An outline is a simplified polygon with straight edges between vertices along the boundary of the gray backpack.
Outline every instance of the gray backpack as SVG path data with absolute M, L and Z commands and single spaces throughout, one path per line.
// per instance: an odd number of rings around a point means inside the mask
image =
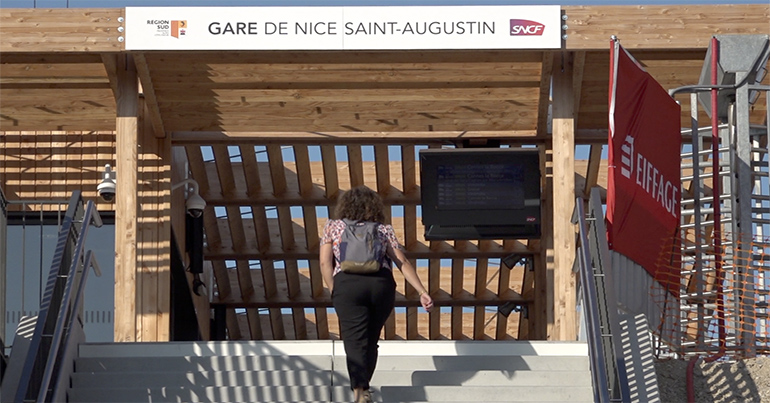
M 386 245 L 381 242 L 378 233 L 379 223 L 366 221 L 356 221 L 344 219 L 345 227 L 340 238 L 340 262 L 342 271 L 348 273 L 371 273 L 379 271 L 382 266 L 386 253 Z

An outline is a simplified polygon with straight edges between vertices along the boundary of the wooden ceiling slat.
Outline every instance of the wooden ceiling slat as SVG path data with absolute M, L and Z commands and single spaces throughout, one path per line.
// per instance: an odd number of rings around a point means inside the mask
M 263 64 L 267 65 L 288 66 L 306 64 L 312 69 L 327 68 L 339 68 L 343 70 L 378 69 L 389 63 L 398 63 L 404 66 L 415 66 L 420 64 L 515 62 L 539 62 L 541 51 L 477 50 L 454 50 L 450 52 L 400 51 L 363 51 L 351 50 L 349 51 L 291 51 L 269 52 L 233 51 L 207 51 L 192 53 L 157 53 L 156 58 L 158 65 L 168 68 L 169 63 L 178 61 L 182 67 L 194 65 L 204 57 L 219 64 L 228 65 L 234 64 L 253 65 Z
M 318 122 L 344 116 L 346 121 L 340 123 L 355 126 L 358 122 L 377 119 L 412 118 L 421 117 L 425 120 L 434 120 L 444 117 L 461 117 L 471 119 L 501 117 L 505 113 L 515 113 L 522 117 L 526 117 L 526 112 L 530 112 L 538 106 L 539 81 L 534 87 L 510 89 L 505 99 L 462 101 L 441 99 L 432 101 L 420 100 L 395 100 L 385 101 L 381 100 L 361 101 L 352 100 L 327 102 L 301 101 L 285 102 L 265 102 L 258 99 L 248 102 L 243 100 L 231 102 L 214 101 L 209 94 L 205 101 L 185 102 L 161 102 L 160 107 L 162 112 L 175 112 L 166 119 L 170 121 L 190 119 L 201 113 L 209 113 L 215 110 L 220 112 L 219 120 L 236 120 L 250 117 L 259 121 L 303 119 Z M 102 88 L 109 88 L 109 82 L 105 77 Z M 190 96 L 192 91 L 185 92 Z M 216 117 L 212 115 L 207 118 Z M 532 117 L 527 120 L 536 119 Z
M 535 136 L 535 131 L 453 131 L 413 132 L 409 131 L 397 132 L 368 132 L 334 131 L 317 132 L 305 131 L 273 131 L 257 132 L 251 130 L 242 132 L 204 131 L 178 131 L 172 132 L 172 145 L 205 145 L 236 142 L 242 144 L 249 143 L 260 144 L 281 143 L 304 144 L 374 144 L 378 143 L 399 144 L 406 146 L 435 144 L 439 145 L 446 142 L 455 142 L 464 139 L 485 139 L 490 138 L 497 139 L 506 144 L 519 144 L 524 141 L 537 142 L 546 140 Z
M 170 118 L 166 120 L 168 129 L 175 130 L 183 127 L 203 131 L 222 131 L 233 132 L 250 130 L 256 125 L 273 132 L 282 130 L 293 131 L 309 130 L 319 132 L 346 130 L 353 132 L 413 131 L 477 131 L 481 130 L 510 131 L 509 135 L 517 135 L 535 137 L 536 121 L 525 116 L 518 120 L 513 118 L 512 114 L 492 118 L 462 119 L 451 117 L 429 121 L 420 117 L 412 119 L 399 119 L 398 125 L 392 124 L 393 120 L 383 119 L 376 119 L 358 122 L 353 126 L 348 123 L 354 114 L 350 112 L 350 118 L 319 121 L 304 119 L 297 119 L 262 121 L 255 120 L 253 116 L 244 115 L 242 118 L 224 121 L 216 119 L 209 119 L 204 116 L 189 116 L 185 119 Z M 80 123 L 75 123 L 71 126 L 53 125 L 61 122 L 48 119 L 39 119 L 34 122 L 56 131 L 58 127 L 81 127 Z M 105 130 L 105 123 L 95 122 L 100 124 L 100 130 Z M 8 130 L 20 130 L 9 126 Z M 546 141 L 546 138 L 540 138 L 538 142 Z M 517 142 L 527 141 L 518 138 Z M 592 123 L 597 125 L 595 117 Z M 71 130 L 86 130 L 81 128 Z
M 281 104 L 310 105 L 318 103 L 357 102 L 392 102 L 397 101 L 424 102 L 447 101 L 504 101 L 516 98 L 511 95 L 523 86 L 503 83 L 502 87 L 493 87 L 488 83 L 484 83 L 482 87 L 454 88 L 358 88 L 330 90 L 326 88 L 312 89 L 293 89 L 255 88 L 251 86 L 246 89 L 218 88 L 183 87 L 169 86 L 160 91 L 164 104 L 212 103 L 212 96 L 219 102 L 234 104 L 245 102 L 251 104 Z M 540 72 L 534 77 L 530 87 L 539 87 Z
M 408 88 L 411 82 L 419 88 L 441 87 L 446 88 L 468 87 L 473 83 L 478 86 L 484 83 L 503 83 L 508 86 L 538 86 L 537 81 L 531 78 L 538 75 L 540 67 L 538 62 L 530 65 L 506 65 L 504 69 L 497 70 L 488 66 L 478 66 L 464 69 L 432 70 L 416 70 L 358 71 L 352 70 L 342 73 L 335 71 L 319 71 L 310 73 L 301 70 L 277 71 L 258 71 L 252 66 L 233 69 L 231 73 L 222 74 L 222 70 L 205 72 L 201 71 L 177 71 L 166 73 L 155 70 L 153 76 L 169 84 L 161 89 L 172 87 L 174 82 L 183 82 L 196 83 L 196 88 L 207 90 L 231 86 L 236 89 L 253 88 L 301 89 L 306 87 L 319 88 L 318 83 L 324 83 L 324 86 L 338 89 L 350 89 L 370 85 L 377 88 Z M 271 83 L 260 87 L 259 83 Z
M 410 73 L 429 71 L 487 70 L 482 67 L 487 65 L 490 70 L 505 71 L 519 65 L 523 66 L 539 64 L 541 51 L 506 50 L 495 52 L 454 50 L 450 53 L 432 52 L 432 55 L 401 51 L 360 52 L 350 51 L 336 52 L 332 51 L 314 52 L 310 51 L 298 52 L 287 51 L 266 53 L 225 51 L 219 52 L 197 52 L 197 54 L 155 54 L 153 59 L 154 65 L 158 70 L 170 74 L 176 71 L 188 73 L 204 73 L 222 76 L 246 71 L 257 77 L 263 74 L 301 71 L 310 76 L 321 73 L 332 72 L 345 77 L 348 73 L 404 71 Z M 178 70 L 174 69 L 174 62 L 179 62 Z M 201 53 L 207 53 L 207 57 L 201 57 Z

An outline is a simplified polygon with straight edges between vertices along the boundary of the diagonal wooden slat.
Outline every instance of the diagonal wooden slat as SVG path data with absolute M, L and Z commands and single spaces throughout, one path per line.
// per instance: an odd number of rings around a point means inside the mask
M 142 87 L 142 91 L 143 95 L 146 100 L 149 114 L 149 119 L 152 125 L 154 136 L 164 138 L 167 136 L 164 125 L 163 120 L 158 104 L 158 99 L 156 94 L 150 67 L 148 65 L 144 52 L 135 52 L 133 56 L 137 71 Z
M 551 103 L 551 82 L 550 78 L 552 74 L 553 64 L 553 56 L 548 52 L 544 52 L 542 58 L 540 87 L 537 111 L 537 134 L 540 136 L 547 136 L 548 134 L 549 107 Z
M 293 147 L 299 192 L 302 197 L 306 198 L 310 196 L 312 192 L 314 183 L 312 179 L 312 172 L 310 162 L 308 147 L 305 145 L 294 145 Z
M 272 191 L 275 196 L 282 196 L 287 190 L 287 182 L 282 149 L 280 145 L 276 144 L 268 144 L 266 148 L 270 170 L 270 175 L 272 182 Z
M 239 287 L 242 298 L 246 299 L 250 297 L 254 292 L 254 288 L 253 284 L 249 265 L 248 261 L 242 260 L 236 260 L 236 270 L 238 275 L 238 279 Z
M 248 196 L 253 196 L 257 194 L 261 188 L 261 182 L 259 169 L 256 156 L 256 153 L 253 145 L 243 145 L 239 147 L 240 149 L 240 153 L 243 166 L 243 175 L 245 179 L 246 187 Z
M 262 330 L 262 326 L 260 318 L 259 310 L 256 308 L 247 308 L 246 311 L 249 332 L 250 332 L 250 340 L 263 340 L 264 336 Z
M 486 293 L 487 289 L 486 285 L 488 270 L 488 258 L 477 258 L 476 267 L 474 294 L 476 298 L 480 298 Z M 485 307 L 476 307 L 474 312 L 473 329 L 473 339 L 478 340 L 483 340 L 485 337 L 484 326 L 485 328 Z
M 452 259 L 451 276 L 451 294 L 453 298 L 458 298 L 463 295 L 463 275 L 464 263 L 463 259 L 454 258 L 456 259 Z M 454 340 L 459 340 L 463 339 L 462 328 L 462 307 L 452 307 L 451 316 L 451 338 Z M 465 241 L 456 241 L 456 243 L 465 243 Z
M 235 189 L 235 182 L 233 168 L 230 157 L 228 146 L 222 145 L 215 145 L 211 148 L 213 149 L 214 161 L 218 175 L 221 192 L 224 195 L 229 195 L 234 193 Z
M 437 298 L 440 288 L 440 263 L 438 258 L 433 258 L 429 260 L 428 286 L 428 290 L 431 296 L 435 300 Z M 436 340 L 440 338 L 440 309 L 436 306 L 429 314 L 429 340 Z
M 497 296 L 501 299 L 505 298 L 509 293 L 510 289 L 510 282 L 511 268 L 506 267 L 501 259 L 498 279 Z M 496 333 L 495 338 L 498 340 L 503 340 L 507 338 L 507 331 L 508 319 L 503 315 L 498 315 L 497 319 Z M 504 245 L 511 241 L 504 241 Z
M 339 190 L 339 186 L 337 168 L 337 160 L 334 146 L 326 144 L 320 145 L 323 165 L 325 195 L 326 199 L 333 201 L 336 197 Z
M 390 178 L 388 145 L 376 144 L 374 147 L 374 152 L 376 172 L 377 187 L 376 190 L 380 195 L 386 195 L 390 193 L 391 189 Z M 389 212 L 385 212 L 389 222 Z
M 217 292 L 218 298 L 223 299 L 229 298 L 232 294 L 232 290 L 230 281 L 226 266 L 224 261 L 211 261 L 212 266 L 214 275 L 217 285 Z
M 362 150 L 360 145 L 347 145 L 347 154 L 350 178 L 350 184 L 351 188 L 364 185 L 364 176 L 362 154 Z

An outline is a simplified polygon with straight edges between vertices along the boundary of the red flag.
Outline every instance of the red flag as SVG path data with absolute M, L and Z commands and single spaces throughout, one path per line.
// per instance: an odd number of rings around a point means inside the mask
M 679 253 L 673 252 L 680 247 L 676 234 L 680 220 L 680 149 L 681 145 L 680 122 L 680 106 L 639 64 L 617 41 L 613 40 L 610 61 L 609 128 L 609 165 L 606 220 L 610 248 L 624 255 L 639 264 L 672 293 L 679 295 Z

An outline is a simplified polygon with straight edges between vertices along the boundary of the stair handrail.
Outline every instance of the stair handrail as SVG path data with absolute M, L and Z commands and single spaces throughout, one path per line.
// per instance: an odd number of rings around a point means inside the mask
M 572 219 L 573 224 L 578 224 L 579 232 L 578 236 L 577 261 L 585 317 L 595 401 L 599 402 L 622 401 L 630 401 L 630 391 L 622 345 L 620 341 L 621 334 L 617 300 L 614 294 L 609 258 L 609 249 L 606 238 L 606 233 L 599 189 L 595 187 L 591 190 L 588 206 L 588 214 L 585 213 L 585 200 L 581 197 L 577 197 Z M 601 295 L 596 284 L 602 284 Z M 595 273 L 593 264 L 597 265 Z
M 591 266 L 591 259 L 587 231 L 587 222 L 584 211 L 584 201 L 582 197 L 577 197 L 572 219 L 573 224 L 577 224 L 579 229 L 577 248 L 577 257 L 579 276 L 579 288 L 582 301 L 586 327 L 586 333 L 594 397 L 594 402 L 603 403 L 610 401 L 606 361 L 602 344 L 601 328 L 598 316 L 599 309 L 598 302 L 598 297 L 595 284 L 592 280 L 593 273 L 589 273 Z
M 77 318 L 81 309 L 86 281 L 89 269 L 93 268 L 97 276 L 102 275 L 91 250 L 84 253 L 86 239 L 90 226 L 101 227 L 103 221 L 91 200 L 84 206 L 80 191 L 74 191 L 71 197 L 59 231 L 57 245 L 35 327 L 29 346 L 13 402 L 50 401 L 52 393 L 48 386 L 57 381 L 59 373 L 63 367 L 62 358 L 67 351 L 67 343 L 70 339 L 72 326 Z M 74 224 L 78 222 L 82 223 L 79 229 Z

